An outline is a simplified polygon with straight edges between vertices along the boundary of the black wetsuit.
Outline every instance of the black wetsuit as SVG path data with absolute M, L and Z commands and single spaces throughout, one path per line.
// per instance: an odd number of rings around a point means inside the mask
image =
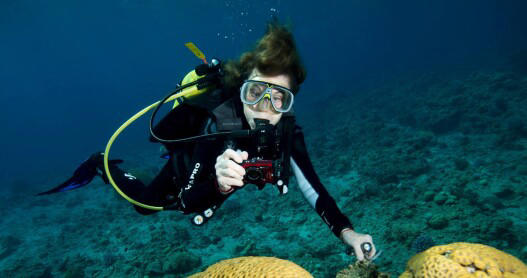
M 217 209 L 228 197 L 236 192 L 224 194 L 219 191 L 216 183 L 215 168 L 216 158 L 226 150 L 226 143 L 221 140 L 188 143 L 184 146 L 165 144 L 166 148 L 172 153 L 167 163 L 149 186 L 144 186 L 142 182 L 115 166 L 111 167 L 112 176 L 115 180 L 129 196 L 143 203 L 156 206 L 165 206 L 175 204 L 179 210 L 185 213 L 200 213 L 210 208 Z M 316 211 L 337 237 L 342 229 L 352 226 L 348 218 L 340 212 L 334 200 L 323 186 L 314 170 L 306 149 L 303 133 L 300 127 L 295 125 L 292 140 L 290 163 L 291 169 L 291 177 L 294 173 L 300 189 L 308 202 Z M 185 112 L 169 113 L 155 128 L 156 132 L 166 138 L 170 138 L 172 133 L 177 133 L 180 138 L 183 132 L 185 136 L 216 132 L 222 124 L 218 122 L 214 115 L 203 110 L 191 108 L 184 106 L 175 110 L 190 110 Z M 253 143 L 249 140 L 236 140 L 233 148 L 249 152 L 249 158 L 257 152 Z M 241 121 L 241 127 L 245 129 L 249 128 L 241 109 L 241 103 L 234 98 L 226 102 L 235 107 L 233 111 Z M 150 214 L 156 212 L 136 206 L 137 211 L 143 214 Z M 189 116 L 183 119 L 181 114 Z

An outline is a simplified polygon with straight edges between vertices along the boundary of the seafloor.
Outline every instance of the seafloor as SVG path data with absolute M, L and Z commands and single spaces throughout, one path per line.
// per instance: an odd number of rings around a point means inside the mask
M 382 255 L 375 261 L 381 271 L 399 274 L 404 270 L 405 262 L 414 254 L 430 245 L 462 241 L 482 243 L 496 247 L 527 262 L 527 71 L 478 70 L 467 73 L 446 75 L 437 73 L 415 74 L 393 81 L 380 82 L 372 88 L 347 92 L 345 88 L 335 97 L 319 102 L 311 113 L 298 111 L 313 162 L 321 179 L 344 213 L 349 216 L 358 231 L 371 234 Z M 316 277 L 334 277 L 338 270 L 345 268 L 354 259 L 345 254 L 345 248 L 303 198 L 294 182 L 286 196 L 278 197 L 275 189 L 269 186 L 260 192 L 250 185 L 228 200 L 213 219 L 202 228 L 190 224 L 189 217 L 175 212 L 164 212 L 149 216 L 141 216 L 110 187 L 98 180 L 79 190 L 42 197 L 34 197 L 26 190 L 27 184 L 21 176 L 10 185 L 18 189 L 9 195 L 1 197 L 0 277 L 181 277 L 197 272 L 222 259 L 248 255 L 274 256 L 290 260 L 304 267 Z M 157 153 L 135 153 L 129 160 L 139 177 L 152 176 L 160 167 Z M 59 171 L 54 179 L 41 185 L 43 190 L 68 177 L 71 168 Z M 301 94 L 315 93 L 304 87 Z

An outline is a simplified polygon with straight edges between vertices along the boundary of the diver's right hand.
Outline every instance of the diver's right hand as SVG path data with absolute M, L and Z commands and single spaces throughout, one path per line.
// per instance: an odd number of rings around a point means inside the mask
M 227 149 L 224 153 L 218 156 L 216 162 L 215 167 L 218 187 L 221 192 L 226 194 L 234 190 L 233 187 L 241 187 L 244 185 L 243 178 L 246 172 L 244 168 L 240 165 L 243 161 L 248 159 L 248 152 L 239 150 L 235 151 L 232 149 Z

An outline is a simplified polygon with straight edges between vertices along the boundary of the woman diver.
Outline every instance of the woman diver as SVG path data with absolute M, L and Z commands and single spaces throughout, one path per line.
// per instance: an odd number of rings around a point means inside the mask
M 351 247 L 359 260 L 368 260 L 375 256 L 376 250 L 370 235 L 355 232 L 349 219 L 341 213 L 334 200 L 320 181 L 309 158 L 301 128 L 294 123 L 293 103 L 306 74 L 295 45 L 292 33 L 285 27 L 275 22 L 269 24 L 266 32 L 253 50 L 245 53 L 236 61 L 230 61 L 223 65 L 217 63 L 206 67 L 207 74 L 222 72 L 216 78 L 215 89 L 193 99 L 177 99 L 182 103 L 166 115 L 152 130 L 151 141 L 162 142 L 168 151 L 168 162 L 150 184 L 146 187 L 139 179 L 117 167 L 119 160 L 110 160 L 108 168 L 112 178 L 129 197 L 137 202 L 181 211 L 186 214 L 196 213 L 192 223 L 199 225 L 204 224 L 230 195 L 247 184 L 255 184 L 261 188 L 266 184 L 274 184 L 282 195 L 286 193 L 289 176 L 291 169 L 306 200 L 316 211 L 334 234 Z M 103 164 L 103 153 L 95 153 L 76 170 L 72 178 L 55 188 L 38 195 L 47 194 L 73 189 L 88 184 L 97 173 L 108 183 Z M 245 130 L 250 130 L 247 136 L 217 136 L 212 140 L 198 140 L 175 143 L 169 140 L 199 135 L 230 134 Z M 136 204 L 135 209 L 143 215 L 157 212 Z

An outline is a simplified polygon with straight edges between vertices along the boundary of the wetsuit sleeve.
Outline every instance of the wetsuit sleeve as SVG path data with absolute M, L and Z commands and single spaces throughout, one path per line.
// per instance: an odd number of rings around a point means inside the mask
M 293 144 L 291 156 L 291 166 L 297 180 L 298 185 L 306 199 L 329 227 L 332 232 L 338 237 L 340 236 L 340 232 L 345 228 L 353 228 L 351 222 L 346 216 L 342 214 L 333 198 L 329 194 L 320 181 L 315 171 L 308 155 L 303 133 L 300 127 L 296 126 L 294 132 Z
M 216 178 L 214 166 L 218 155 L 221 154 L 221 148 L 216 144 L 208 142 L 204 142 L 196 145 L 194 149 L 190 164 L 187 167 L 187 176 L 182 178 L 182 186 L 178 196 L 180 203 L 181 210 L 185 213 L 198 212 L 202 212 L 207 209 L 214 207 L 216 209 L 230 196 L 220 193 L 216 183 Z

